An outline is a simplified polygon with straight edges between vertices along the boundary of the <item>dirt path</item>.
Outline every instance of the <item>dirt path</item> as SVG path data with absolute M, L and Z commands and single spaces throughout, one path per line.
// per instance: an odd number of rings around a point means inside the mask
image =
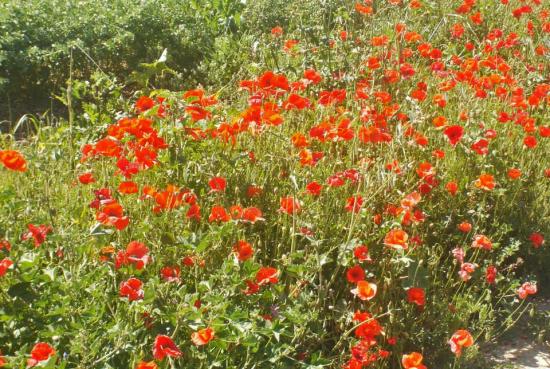
M 539 332 L 529 332 L 526 321 L 520 321 L 513 333 L 504 338 L 496 345 L 490 348 L 488 355 L 491 361 L 498 365 L 494 369 L 502 368 L 519 369 L 550 369 L 550 342 L 536 343 L 536 336 Z M 550 327 L 550 299 L 536 301 L 537 316 L 541 317 L 542 322 L 546 327 Z

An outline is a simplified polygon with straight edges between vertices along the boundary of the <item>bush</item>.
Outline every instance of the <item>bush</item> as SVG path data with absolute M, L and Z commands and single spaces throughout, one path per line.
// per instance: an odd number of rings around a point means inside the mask
M 179 72 L 177 84 L 193 84 L 205 78 L 198 73 L 198 66 L 215 47 L 216 37 L 231 34 L 237 30 L 237 22 L 243 3 L 234 0 L 214 1 L 191 1 L 186 4 L 176 0 L 160 1 L 147 1 L 129 0 L 107 1 L 11 0 L 0 3 L 0 93 L 8 98 L 15 106 L 19 102 L 37 104 L 40 108 L 49 107 L 48 97 L 59 92 L 69 79 L 72 59 L 72 78 L 77 79 L 88 79 L 93 72 L 101 71 L 124 82 L 132 70 L 137 70 L 140 64 L 158 59 L 164 49 L 168 49 L 168 64 Z

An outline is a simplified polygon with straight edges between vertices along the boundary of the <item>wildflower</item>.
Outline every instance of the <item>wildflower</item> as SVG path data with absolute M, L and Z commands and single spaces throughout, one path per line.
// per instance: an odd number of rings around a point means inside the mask
M 153 361 L 148 362 L 142 361 L 141 361 L 137 364 L 136 369 L 158 369 L 158 368 L 157 364 Z
M 281 198 L 279 211 L 290 215 L 298 212 L 302 209 L 301 208 L 300 202 L 293 197 L 283 197 L 285 198 Z
M 446 135 L 451 145 L 454 146 L 459 142 L 462 137 L 464 131 L 463 127 L 458 125 L 453 125 L 455 126 L 450 126 L 445 129 L 443 133 Z
M 394 229 L 390 231 L 387 234 L 384 239 L 384 244 L 389 247 L 400 250 L 406 250 L 408 247 L 407 243 L 408 239 L 408 234 L 401 229 Z
M 170 357 L 177 358 L 183 354 L 181 352 L 170 337 L 165 335 L 158 335 L 155 340 L 153 348 L 153 355 L 156 360 L 163 360 L 166 356 Z
M 508 177 L 512 180 L 514 180 L 518 179 L 521 175 L 521 170 L 520 170 L 516 168 L 510 168 L 507 173 Z
M 486 272 L 486 280 L 488 284 L 495 284 L 497 273 L 497 269 L 495 266 L 491 265 L 487 267 Z
M 277 269 L 272 267 L 263 267 L 257 272 L 256 277 L 256 281 L 260 286 L 263 285 L 271 283 L 272 284 L 276 284 L 278 281 L 278 275 L 279 273 Z
M 7 240 L 0 240 L 0 250 L 4 249 L 7 253 L 8 252 L 11 250 L 11 245 L 9 241 Z
M 10 259 L 6 258 L 0 260 L 0 277 L 2 277 L 6 274 L 8 269 L 13 265 L 13 263 Z
M 345 210 L 349 212 L 358 213 L 360 210 L 362 206 L 363 202 L 363 198 L 361 195 L 357 195 L 351 197 L 347 199 L 347 204 L 346 202 Z
M 492 248 L 492 244 L 491 240 L 487 237 L 483 235 L 476 235 L 473 242 L 472 243 L 472 247 L 475 248 L 482 248 L 486 250 L 491 250 Z
M 230 216 L 226 211 L 224 207 L 217 205 L 212 207 L 211 212 L 209 218 L 209 222 L 227 222 L 231 220 Z
M 356 283 L 362 280 L 364 280 L 365 276 L 365 273 L 363 269 L 358 265 L 356 265 L 348 269 L 346 275 L 348 282 L 352 283 Z
M 537 285 L 529 282 L 524 282 L 517 291 L 518 295 L 520 299 L 524 299 L 529 295 L 533 295 L 537 293 Z
M 0 161 L 6 168 L 14 171 L 25 172 L 27 169 L 27 164 L 25 159 L 22 154 L 17 151 L 11 150 L 0 150 Z
M 263 219 L 261 210 L 255 207 L 251 207 L 243 209 L 242 218 L 242 220 L 249 222 L 253 224 L 257 221 L 260 220 L 265 220 Z
M 258 292 L 260 288 L 259 284 L 249 280 L 246 280 L 245 283 L 247 284 L 247 288 L 242 292 L 246 295 L 250 295 L 254 294 Z
M 458 186 L 456 182 L 452 181 L 450 182 L 448 182 L 445 186 L 446 190 L 453 196 L 456 195 L 456 194 L 458 190 Z
M 466 330 L 461 329 L 456 331 L 452 336 L 449 342 L 451 350 L 457 357 L 461 355 L 462 349 L 469 347 L 474 344 L 473 338 L 470 333 Z
M 483 190 L 489 191 L 494 189 L 496 184 L 495 183 L 494 176 L 493 176 L 489 174 L 482 174 L 475 182 L 475 186 Z
M 354 257 L 358 259 L 360 262 L 367 261 L 371 261 L 368 248 L 366 245 L 360 245 L 356 247 L 353 249 Z
M 132 194 L 140 192 L 136 183 L 131 181 L 125 181 L 120 183 L 118 187 L 118 191 L 122 194 Z
M 461 232 L 466 233 L 470 232 L 472 228 L 472 224 L 466 221 L 462 221 L 458 226 L 458 228 Z
M 367 281 L 362 280 L 357 282 L 356 288 L 351 290 L 352 293 L 362 300 L 365 301 L 372 300 L 370 299 L 374 298 L 377 292 L 377 286 L 376 284 L 367 282 Z
M 282 35 L 283 33 L 283 28 L 279 26 L 278 26 L 271 28 L 271 35 L 275 37 L 278 37 Z
M 122 265 L 130 264 L 134 264 L 137 270 L 143 269 L 150 261 L 149 250 L 146 245 L 140 242 L 135 241 L 131 241 L 127 246 L 125 251 L 121 251 L 117 254 L 115 266 L 118 270 Z
M 179 281 L 180 275 L 180 268 L 177 266 L 172 267 L 170 266 L 164 266 L 160 271 L 161 276 L 165 282 L 175 282 Z
M 93 173 L 89 172 L 79 175 L 78 178 L 80 183 L 86 185 L 92 183 L 93 183 L 96 181 L 93 175 Z
M 311 182 L 306 186 L 306 188 L 307 192 L 313 196 L 319 196 L 322 190 L 322 185 L 315 181 Z
M 31 358 L 27 360 L 27 367 L 33 367 L 37 365 L 41 362 L 45 361 L 56 354 L 56 350 L 51 346 L 47 343 L 39 342 L 32 348 L 31 353 Z
M 226 188 L 226 182 L 225 178 L 221 177 L 213 177 L 209 182 L 210 189 L 211 187 L 210 193 L 219 192 L 224 192 Z
M 413 352 L 409 354 L 404 354 L 402 357 L 402 364 L 404 369 L 427 369 L 427 367 L 426 366 L 422 364 L 423 358 L 422 354 L 421 354 L 417 352 Z
M 379 322 L 368 312 L 364 312 L 356 311 L 353 317 L 353 321 L 357 321 L 361 323 L 355 330 L 355 336 L 365 341 L 371 341 L 375 339 L 375 337 L 381 334 L 383 330 Z
M 413 303 L 421 307 L 425 305 L 426 301 L 425 300 L 425 290 L 422 288 L 416 287 L 412 287 L 407 290 L 407 300 L 409 303 Z
M 535 232 L 533 232 L 529 237 L 529 239 L 531 242 L 534 248 L 538 248 L 543 245 L 545 241 L 543 235 L 539 233 Z
M 461 265 L 461 269 L 458 273 L 462 280 L 466 282 L 467 281 L 471 279 L 471 273 L 472 273 L 476 270 L 477 266 L 476 264 L 470 263 L 462 263 Z
M 33 238 L 35 247 L 38 247 L 45 242 L 47 234 L 51 233 L 53 227 L 49 226 L 43 225 L 36 226 L 32 224 L 28 224 L 28 232 L 24 233 L 21 237 L 23 241 Z
M 249 259 L 253 256 L 254 252 L 254 250 L 251 245 L 247 242 L 243 240 L 239 240 L 233 247 L 233 250 L 237 257 L 239 261 L 243 262 Z
M 194 345 L 199 346 L 205 345 L 209 342 L 214 338 L 214 333 L 213 329 L 208 327 L 209 328 L 202 329 L 196 332 L 192 332 L 191 339 Z
M 125 281 L 120 284 L 119 291 L 120 297 L 127 297 L 129 301 L 133 301 L 138 300 L 143 298 L 145 292 L 141 288 L 143 283 L 138 279 L 132 277 Z

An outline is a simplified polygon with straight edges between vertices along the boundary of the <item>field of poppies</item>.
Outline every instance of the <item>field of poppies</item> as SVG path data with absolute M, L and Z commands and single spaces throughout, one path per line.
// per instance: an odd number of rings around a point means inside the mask
M 235 53 L 243 59 L 239 71 L 226 83 L 167 89 L 153 82 L 129 93 L 112 85 L 69 80 L 62 99 L 70 113 L 64 118 L 24 117 L 0 135 L 0 368 L 164 369 L 187 368 L 487 369 L 492 366 L 480 356 L 480 345 L 496 340 L 530 312 L 534 295 L 544 294 L 550 280 L 550 252 L 547 244 L 550 228 L 550 7 L 542 0 L 474 0 L 452 1 L 405 0 L 319 1 L 330 10 L 311 21 L 305 14 L 316 14 L 311 2 L 288 1 L 297 10 L 281 22 L 267 23 L 255 39 L 244 38 Z M 164 55 L 149 75 L 166 72 Z

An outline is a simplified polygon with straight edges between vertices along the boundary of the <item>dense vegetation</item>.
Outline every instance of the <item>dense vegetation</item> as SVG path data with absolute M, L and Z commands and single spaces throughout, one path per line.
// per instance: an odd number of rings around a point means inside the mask
M 101 1 L 38 1 L 7 1 L 1 5 L 0 63 L 6 67 L 2 89 L 7 96 L 55 95 L 66 108 L 66 116 L 25 116 L 0 137 L 0 365 L 9 368 L 272 368 L 487 368 L 479 354 L 479 344 L 496 339 L 530 310 L 532 295 L 544 292 L 550 256 L 546 242 L 550 225 L 549 108 L 549 59 L 550 10 L 539 1 L 497 0 L 440 3 L 436 1 L 197 1 Z

